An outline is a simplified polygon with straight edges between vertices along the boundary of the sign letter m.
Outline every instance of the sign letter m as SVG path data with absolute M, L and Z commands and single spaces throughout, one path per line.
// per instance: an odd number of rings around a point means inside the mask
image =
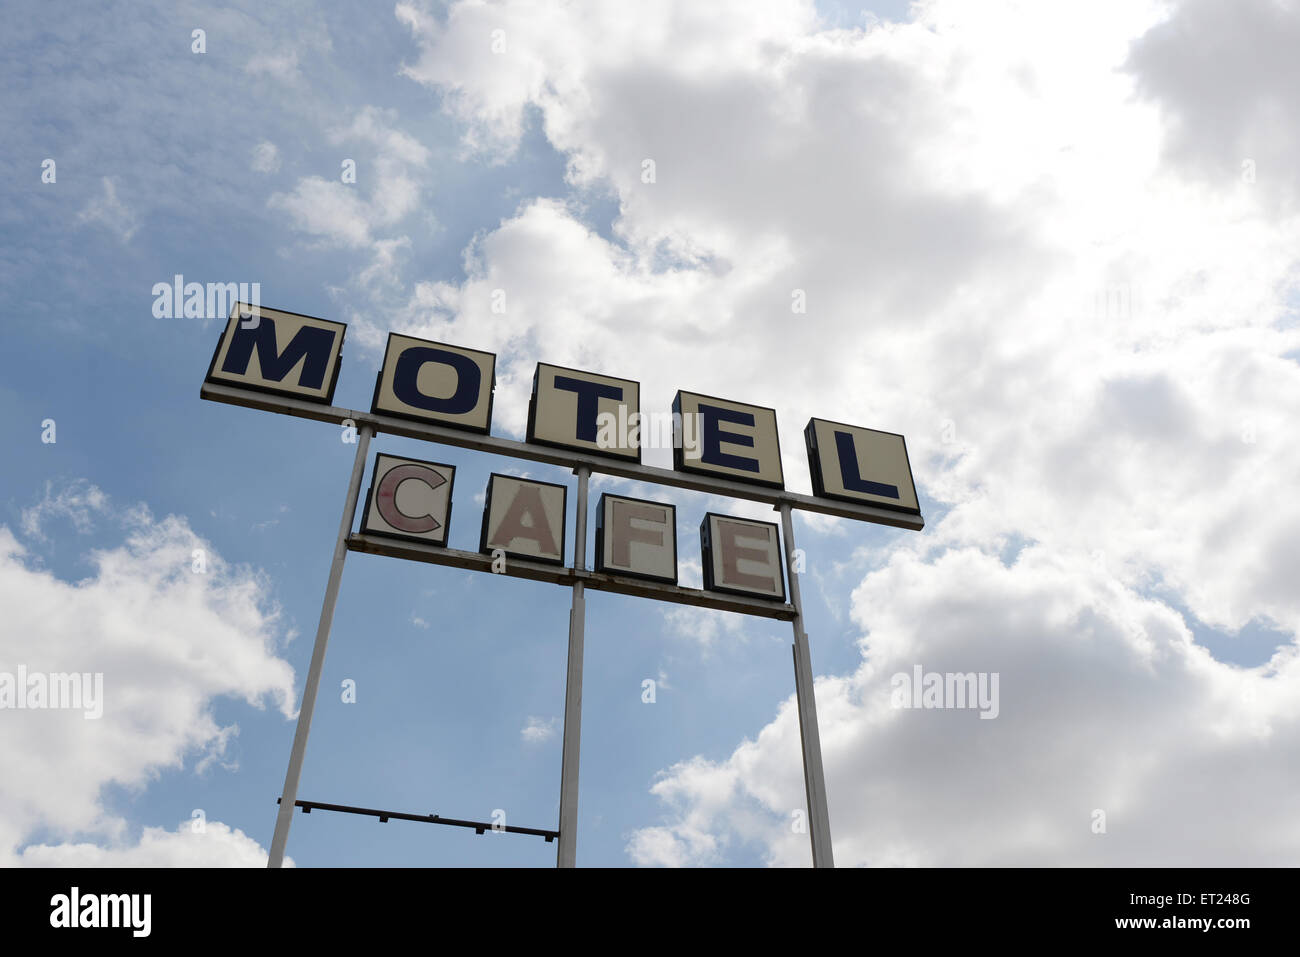
M 346 328 L 342 323 L 237 302 L 233 309 L 210 366 L 207 381 L 318 402 L 332 404 Z

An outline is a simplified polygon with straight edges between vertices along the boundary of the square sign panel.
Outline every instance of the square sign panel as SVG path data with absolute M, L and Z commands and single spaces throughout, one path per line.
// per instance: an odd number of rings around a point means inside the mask
M 490 476 L 486 497 L 480 547 L 481 551 L 490 554 L 499 547 L 506 555 L 549 563 L 564 564 L 567 487 L 558 484 L 541 482 L 494 473 Z
M 236 302 L 214 354 L 206 379 L 211 383 L 241 387 L 331 405 L 340 367 L 340 359 L 346 328 L 343 323 Z
M 804 431 L 814 492 L 816 496 L 864 503 L 911 514 L 921 514 L 903 435 L 841 424 L 813 417 Z
M 360 530 L 364 534 L 374 534 L 419 541 L 438 546 L 447 546 L 455 468 L 449 465 L 379 454 L 376 459 L 370 488 Z
M 598 512 L 596 539 L 596 570 L 677 584 L 676 518 L 675 506 L 607 494 L 601 496 Z
M 776 524 L 707 513 L 700 528 L 703 557 L 704 585 L 707 590 L 785 601 L 785 590 L 780 551 L 779 529 Z
M 631 381 L 539 363 L 535 374 L 529 408 L 527 441 L 640 462 L 640 443 L 631 431 L 639 425 L 639 383 Z
M 383 365 L 378 375 L 371 412 L 446 425 L 485 434 L 490 430 L 495 381 L 495 354 L 390 333 Z
M 674 400 L 674 467 L 679 471 L 708 474 L 770 487 L 783 488 L 783 476 L 775 410 L 679 391 Z

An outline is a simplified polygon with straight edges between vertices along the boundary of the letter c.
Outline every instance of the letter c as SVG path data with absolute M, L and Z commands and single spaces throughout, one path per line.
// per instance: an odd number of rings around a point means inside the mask
M 398 508 L 395 498 L 397 490 L 406 480 L 420 481 L 432 490 L 446 483 L 446 479 L 435 470 L 425 466 L 408 463 L 391 468 L 381 480 L 376 491 L 376 506 L 381 517 L 393 528 L 410 533 L 426 533 L 440 528 L 440 524 L 430 512 L 420 516 L 407 515 Z

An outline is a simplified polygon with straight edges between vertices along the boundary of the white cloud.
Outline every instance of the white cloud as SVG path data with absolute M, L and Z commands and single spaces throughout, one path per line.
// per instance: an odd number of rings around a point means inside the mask
M 155 520 L 145 508 L 115 509 L 101 497 L 95 511 L 127 530 L 122 544 L 88 553 L 92 573 L 73 583 L 42 569 L 8 528 L 0 525 L 0 643 L 8 668 L 25 667 L 29 673 L 102 673 L 103 714 L 98 720 L 85 720 L 80 711 L 7 710 L 0 721 L 0 749 L 15 772 L 0 777 L 0 860 L 14 861 L 16 850 L 36 831 L 71 837 L 91 835 L 121 849 L 126 822 L 105 810 L 100 794 L 107 784 L 139 791 L 165 769 L 180 769 L 193 760 L 197 772 L 223 759 L 238 726 L 217 724 L 213 709 L 216 698 L 233 697 L 262 709 L 268 702 L 289 718 L 294 703 L 293 670 L 276 652 L 283 637 L 265 578 L 247 569 L 229 565 L 178 516 Z M 94 487 L 80 482 L 45 499 L 64 504 L 86 499 Z M 207 572 L 195 572 L 195 550 L 202 550 Z M 75 516 L 80 505 L 69 505 L 64 511 Z M 64 853 L 47 847 L 40 855 Z
M 372 301 L 382 301 L 399 280 L 403 257 L 412 244 L 408 235 L 391 232 L 418 211 L 429 184 L 430 151 L 410 135 L 396 128 L 396 112 L 366 107 L 357 112 L 350 124 L 332 129 L 328 133 L 331 144 L 354 148 L 344 158 L 351 163 L 356 182 L 342 182 L 342 164 L 339 178 L 331 180 L 316 176 L 301 177 L 289 193 L 272 193 L 267 202 L 268 208 L 287 214 L 292 228 L 315 238 L 320 244 L 368 251 L 370 260 L 350 278 L 350 287 Z M 431 229 L 435 224 L 432 216 L 425 216 L 425 225 Z M 349 286 L 340 286 L 337 292 L 348 292 Z
M 371 250 L 372 257 L 370 263 L 358 273 L 356 282 L 362 289 L 369 290 L 389 286 L 397 282 L 403 262 L 403 254 L 409 252 L 411 245 L 409 237 L 401 236 L 390 240 L 378 240 L 372 243 Z
M 559 718 L 553 717 L 544 719 L 539 717 L 530 716 L 521 732 L 521 737 L 527 744 L 537 744 L 553 739 L 559 727 Z
M 423 145 L 394 126 L 396 114 L 368 106 L 357 113 L 350 125 L 330 131 L 330 141 L 339 145 L 364 145 L 367 153 L 346 157 L 354 162 L 356 183 L 344 183 L 341 177 L 329 181 L 316 176 L 301 178 L 290 194 L 273 193 L 267 205 L 288 213 L 295 228 L 328 242 L 346 246 L 374 246 L 378 256 L 391 256 L 393 249 L 410 243 L 406 236 L 372 239 L 372 232 L 394 226 L 418 208 L 431 153 Z
M 1133 46 L 1130 65 L 1139 81 L 1139 89 L 1164 109 L 1168 137 L 1164 153 L 1173 161 L 1219 187 L 1235 179 L 1259 196 L 1259 211 L 1266 216 L 1274 210 L 1292 216 L 1300 195 L 1300 125 L 1293 120 L 1291 91 L 1300 86 L 1300 61 L 1293 55 L 1300 41 L 1300 6 L 1292 0 L 1251 0 L 1226 7 L 1211 0 L 1193 0 L 1174 5 L 1167 20 L 1149 31 Z
M 266 867 L 268 852 L 241 831 L 219 822 L 206 822 L 202 832 L 195 832 L 191 821 L 185 821 L 174 831 L 153 827 L 145 827 L 138 843 L 119 846 L 102 846 L 91 843 L 71 843 L 56 845 L 28 845 L 17 860 L 20 866 L 71 868 L 94 867 Z M 284 867 L 295 866 L 291 858 L 285 857 Z
M 1075 865 L 1098 866 L 1284 865 L 1300 851 L 1300 832 L 1284 798 L 1300 785 L 1300 771 L 1286 758 L 1300 743 L 1300 656 L 1291 645 L 1268 665 L 1247 669 L 1216 662 L 1168 607 L 1115 583 L 1085 562 L 1037 545 L 1025 550 L 1012 568 L 973 548 L 950 551 L 932 564 L 907 551 L 867 578 L 854 595 L 854 616 L 865 632 L 863 662 L 852 676 L 817 681 L 817 699 L 837 865 Z M 670 808 L 670 823 L 635 832 L 628 849 L 637 864 L 711 864 L 731 848 L 752 843 L 771 864 L 799 866 L 808 863 L 808 834 L 792 826 L 805 807 L 797 716 L 790 698 L 758 736 L 718 763 L 696 758 L 669 769 L 652 789 Z M 976 710 L 907 710 L 890 707 L 890 677 L 917 665 L 928 671 L 999 673 L 1001 714 L 983 721 Z M 1106 834 L 1092 831 L 1095 810 L 1106 813 Z
M 286 214 L 294 228 L 318 237 L 323 241 L 347 247 L 365 247 L 371 242 L 369 209 L 353 188 L 339 181 L 326 180 L 318 176 L 302 177 L 289 194 L 274 193 L 267 202 L 269 208 Z
M 687 638 L 698 643 L 706 652 L 721 638 L 737 641 L 743 640 L 746 618 L 738 614 L 697 607 L 673 605 L 664 609 L 665 632 L 675 636 Z
M 301 77 L 297 51 L 290 50 L 273 53 L 265 53 L 252 56 L 245 64 L 244 71 L 253 76 L 267 76 L 286 81 L 295 81 Z
M 349 126 L 334 129 L 330 134 L 331 141 L 337 143 L 359 140 L 370 144 L 378 148 L 379 158 L 383 161 L 415 167 L 422 167 L 428 164 L 431 154 L 428 148 L 408 134 L 396 128 L 397 113 L 368 106 L 358 112 Z
M 118 196 L 116 183 L 113 178 L 105 176 L 101 178 L 102 194 L 90 199 L 79 213 L 77 219 L 78 224 L 99 223 L 117 235 L 125 243 L 130 241 L 138 227 L 135 214 Z
M 262 141 L 254 147 L 252 151 L 251 168 L 255 171 L 267 173 L 273 173 L 279 170 L 281 166 L 281 158 L 277 145 L 268 141 Z
M 498 4 L 454 3 L 443 24 L 415 3 L 398 3 L 396 17 L 409 27 L 422 48 L 419 61 L 404 68 L 406 76 L 444 90 L 446 109 L 467 122 L 466 141 L 474 150 L 511 153 L 522 133 L 525 109 L 533 103 L 547 109 L 547 135 L 564 150 L 573 145 L 567 107 L 574 103 L 595 107 L 603 97 L 622 93 L 614 86 L 623 71 L 648 75 L 667 64 L 682 75 L 719 75 L 736 63 L 754 64 L 763 53 L 812 27 L 815 17 L 812 3 L 765 0 L 727 0 L 710 4 L 706 12 L 686 3 L 643 3 L 630 10 L 622 6 L 596 3 L 562 7 L 519 0 Z M 577 56 L 560 56 L 571 49 Z
M 67 518 L 78 532 L 88 533 L 93 526 L 94 518 L 108 507 L 108 498 L 98 487 L 84 480 L 79 480 L 63 486 L 56 493 L 53 482 L 47 482 L 42 501 L 21 511 L 21 523 L 24 533 L 33 539 L 48 540 L 43 527 L 52 518 Z

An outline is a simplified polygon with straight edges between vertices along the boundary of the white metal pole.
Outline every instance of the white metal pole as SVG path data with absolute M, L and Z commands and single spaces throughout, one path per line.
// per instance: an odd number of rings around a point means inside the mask
M 268 861 L 268 868 L 282 868 L 308 739 L 347 549 L 346 540 L 351 531 L 357 505 L 358 495 L 373 429 L 370 425 L 362 425 L 342 516 L 302 701 Z
M 578 574 L 573 583 L 569 633 L 562 757 L 559 831 L 557 854 L 557 868 L 576 868 L 577 817 L 579 789 L 579 758 L 581 723 L 585 620 L 585 586 L 581 574 L 586 571 L 587 494 L 590 470 L 586 465 L 575 469 L 578 478 L 575 532 L 574 568 Z
M 795 551 L 790 503 L 783 503 L 779 506 L 782 520 L 791 602 L 797 614 L 792 623 L 794 635 L 793 653 L 797 699 L 811 845 L 814 867 L 834 867 L 827 799 L 817 719 L 813 677 L 807 635 L 803 628 L 801 594 L 795 564 Z

